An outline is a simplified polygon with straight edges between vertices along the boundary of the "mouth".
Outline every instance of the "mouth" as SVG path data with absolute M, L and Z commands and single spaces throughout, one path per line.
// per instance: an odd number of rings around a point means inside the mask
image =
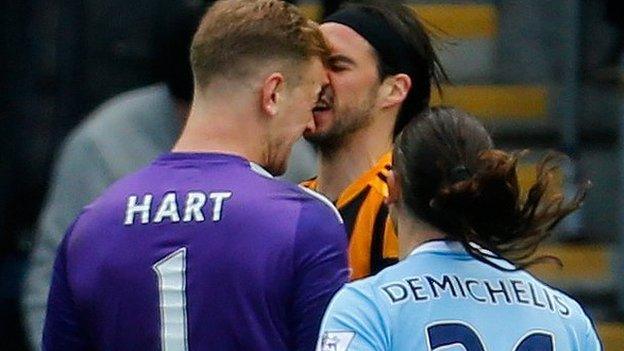
M 324 103 L 317 103 L 313 109 L 312 110 L 313 113 L 316 114 L 324 112 L 331 110 L 331 108 L 328 104 Z

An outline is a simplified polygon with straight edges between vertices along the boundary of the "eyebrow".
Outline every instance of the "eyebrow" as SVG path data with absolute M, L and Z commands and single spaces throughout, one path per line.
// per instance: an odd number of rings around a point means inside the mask
M 348 64 L 355 65 L 355 61 L 348 57 L 340 54 L 334 54 L 329 57 L 329 61 L 332 63 L 344 63 Z

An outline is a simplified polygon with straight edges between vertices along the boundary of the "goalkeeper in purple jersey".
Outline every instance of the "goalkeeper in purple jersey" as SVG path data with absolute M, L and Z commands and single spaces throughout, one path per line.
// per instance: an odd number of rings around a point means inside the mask
M 187 124 L 173 151 L 158 158 L 149 166 L 117 182 L 82 212 L 65 236 L 56 258 L 43 338 L 44 350 L 313 350 L 323 311 L 334 293 L 347 281 L 346 235 L 339 214 L 327 199 L 271 176 L 283 173 L 292 145 L 306 129 L 314 129 L 313 117 L 319 93 L 327 81 L 322 62 L 328 49 L 316 24 L 305 19 L 293 6 L 277 0 L 226 0 L 217 2 L 204 17 L 191 45 L 191 60 L 195 83 L 195 94 Z

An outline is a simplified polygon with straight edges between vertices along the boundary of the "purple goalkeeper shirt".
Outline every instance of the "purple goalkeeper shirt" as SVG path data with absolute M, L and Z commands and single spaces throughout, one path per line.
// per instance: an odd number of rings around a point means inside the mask
M 44 350 L 157 350 L 176 351 L 191 350 L 313 350 L 323 313 L 332 296 L 348 279 L 346 234 L 337 211 L 326 199 L 292 184 L 274 179 L 260 167 L 238 156 L 209 153 L 171 153 L 160 157 L 149 166 L 117 182 L 83 212 L 69 230 L 60 247 L 55 264 L 43 338 Z

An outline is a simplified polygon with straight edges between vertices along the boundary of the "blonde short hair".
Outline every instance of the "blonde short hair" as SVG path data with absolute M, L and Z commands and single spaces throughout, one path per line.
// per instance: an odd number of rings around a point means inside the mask
M 297 63 L 307 61 L 314 57 L 319 57 L 324 60 L 329 53 L 329 49 L 316 23 L 304 17 L 297 7 L 280 0 L 222 0 L 216 2 L 205 14 L 195 35 L 191 47 L 191 64 L 196 86 L 205 87 L 216 76 L 235 78 L 245 77 L 259 67 L 266 65 L 265 60 L 283 61 L 290 66 Z

